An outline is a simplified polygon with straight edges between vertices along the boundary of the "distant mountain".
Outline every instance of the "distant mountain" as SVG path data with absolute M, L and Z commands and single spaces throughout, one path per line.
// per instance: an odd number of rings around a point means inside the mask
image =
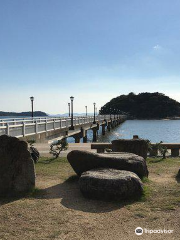
M 69 115 L 69 113 L 65 113 L 63 114 L 51 114 L 48 116 L 57 117 L 68 117 Z M 74 113 L 74 116 L 84 116 L 87 114 L 85 113 Z M 92 116 L 94 114 L 92 113 L 88 113 L 89 116 Z
M 13 112 L 6 112 L 0 111 L 0 116 L 11 116 L 15 117 L 18 116 L 16 117 L 22 116 L 27 117 L 31 117 L 31 114 L 33 113 L 29 112 L 19 112 L 21 113 Z M 37 111 L 34 112 L 34 117 L 48 116 L 45 112 Z
M 118 97 L 114 98 L 109 102 L 104 105 L 101 109 L 101 114 L 111 114 L 109 113 L 115 114 L 119 111 L 122 111 L 128 113 L 134 118 L 141 119 L 159 119 L 166 118 L 179 117 L 180 115 L 180 103 L 176 101 L 161 93 L 156 92 L 154 93 L 149 93 L 145 92 L 147 93 L 141 93 L 137 95 L 133 93 L 129 93 L 128 95 L 122 95 Z

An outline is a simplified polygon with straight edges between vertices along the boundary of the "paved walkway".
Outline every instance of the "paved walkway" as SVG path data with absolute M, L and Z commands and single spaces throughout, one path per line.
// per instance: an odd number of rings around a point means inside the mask
M 73 150 L 86 150 L 94 152 L 96 152 L 96 150 L 92 150 L 91 147 L 91 143 L 69 143 L 69 146 L 67 150 L 66 151 L 62 151 L 60 155 L 61 156 L 67 156 L 68 153 Z M 50 144 L 46 143 L 36 143 L 35 142 L 34 147 L 36 147 L 40 153 L 41 156 L 44 157 L 49 157 L 53 155 L 49 154 L 50 146 Z

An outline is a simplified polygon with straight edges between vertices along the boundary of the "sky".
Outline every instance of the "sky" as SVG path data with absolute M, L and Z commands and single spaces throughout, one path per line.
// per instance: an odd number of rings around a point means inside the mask
M 88 105 L 88 112 L 93 112 L 93 102 L 97 104 L 98 109 L 113 98 L 122 94 L 146 92 L 160 92 L 180 101 L 180 0 L 174 0 L 67 0 L 0 0 L 0 92 L 1 96 L 0 111 L 30 111 L 30 96 L 35 96 L 34 108 L 52 114 L 56 114 L 68 112 L 68 104 L 70 96 L 74 96 L 74 111 L 80 113 L 85 112 L 85 106 Z

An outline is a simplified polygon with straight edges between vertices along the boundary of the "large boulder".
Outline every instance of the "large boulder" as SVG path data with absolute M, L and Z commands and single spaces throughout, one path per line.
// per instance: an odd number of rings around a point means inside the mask
M 94 169 L 83 173 L 80 178 L 79 181 L 80 190 L 85 197 L 90 198 L 106 200 L 113 200 L 126 199 L 130 198 L 133 199 L 137 198 L 142 194 L 143 190 L 143 186 L 141 181 L 139 177 L 134 173 L 127 171 L 118 170 L 114 169 L 105 169 L 101 168 L 103 169 Z
M 112 168 L 120 170 L 125 170 L 130 171 L 135 173 L 141 178 L 145 176 L 147 177 L 148 176 L 148 172 L 146 162 L 143 158 L 134 154 L 130 153 L 114 153 L 116 152 L 99 154 L 87 151 L 73 150 L 67 156 L 67 158 L 69 162 L 74 170 L 79 176 L 84 172 L 92 169 L 99 168 Z
M 148 144 L 146 140 L 142 139 L 120 139 L 116 140 L 113 140 L 112 143 L 112 151 L 117 152 L 127 152 L 136 154 L 143 157 L 145 159 L 147 158 L 148 148 Z
M 1 135 L 3 136 L 0 136 L 0 196 L 17 196 L 23 193 L 30 191 L 35 185 L 35 173 L 33 160 L 32 160 L 29 152 L 27 143 L 16 138 L 5 135 Z

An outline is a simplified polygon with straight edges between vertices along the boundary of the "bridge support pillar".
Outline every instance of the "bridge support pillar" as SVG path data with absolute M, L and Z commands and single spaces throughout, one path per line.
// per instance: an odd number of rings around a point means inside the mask
M 74 139 L 75 139 L 75 143 L 80 143 L 80 136 L 75 136 Z
M 111 129 L 111 122 L 108 122 L 107 128 L 109 132 Z
M 83 134 L 83 143 L 87 143 L 87 130 L 85 130 Z
M 84 136 L 83 132 L 84 134 L 84 131 L 81 127 L 81 132 L 77 134 L 76 134 L 72 137 L 75 139 L 75 143 L 80 143 L 80 139 Z
M 111 128 L 112 128 L 116 127 L 114 126 L 114 122 L 115 121 L 111 120 Z
M 87 143 L 87 134 L 84 138 L 83 136 L 83 143 Z
M 105 126 L 107 125 L 103 124 L 102 125 L 102 135 L 105 135 Z
M 97 140 L 97 128 L 94 128 L 93 131 L 93 142 L 96 142 Z

